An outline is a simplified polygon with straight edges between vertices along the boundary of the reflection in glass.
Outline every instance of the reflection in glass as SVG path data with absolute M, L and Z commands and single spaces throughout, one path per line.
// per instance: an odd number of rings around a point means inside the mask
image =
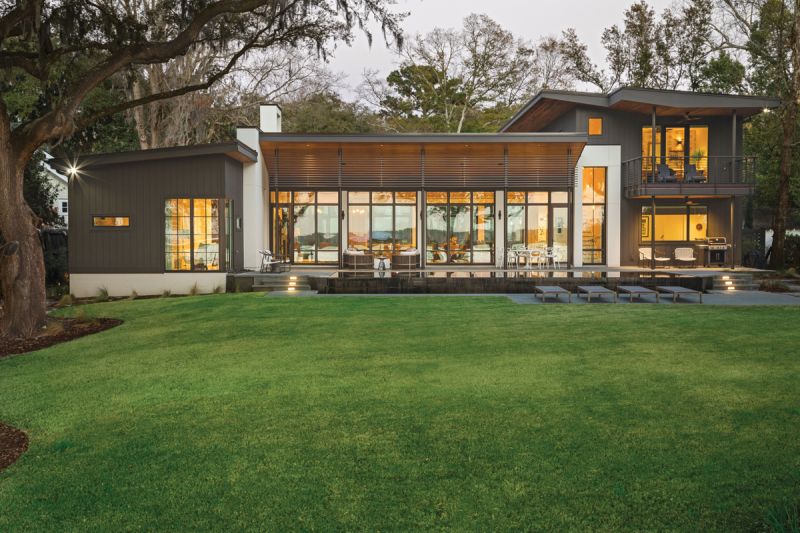
M 524 192 L 507 192 L 507 203 L 512 204 L 521 204 L 525 203 L 526 196 Z
M 412 205 L 397 205 L 395 208 L 395 250 L 399 252 L 412 248 L 416 248 L 416 219 L 416 207 Z
M 376 254 L 381 254 L 386 255 L 391 253 L 393 237 L 393 218 L 392 220 L 393 208 L 391 205 L 372 205 L 371 243 L 372 249 Z M 372 198 L 375 199 L 374 193 Z
M 315 192 L 296 192 L 293 194 L 294 204 L 303 204 L 314 203 L 315 199 Z
M 539 191 L 540 192 L 529 192 L 527 199 L 528 203 L 543 204 L 548 204 L 548 193 Z
M 369 214 L 370 210 L 369 206 L 349 206 L 348 229 L 348 247 L 360 250 L 367 250 L 369 243 Z
M 427 220 L 426 227 L 426 237 L 427 259 L 428 263 L 446 263 L 448 259 L 447 250 L 448 227 L 447 222 L 447 206 L 443 205 L 428 205 L 426 209 Z
M 393 203 L 393 194 L 390 192 L 372 192 L 372 203 L 389 204 Z
M 478 205 L 474 206 L 475 214 L 475 219 L 473 227 L 473 244 L 472 249 L 474 262 L 479 263 L 492 263 L 492 252 L 494 248 L 494 205 Z
M 471 218 L 471 206 L 467 205 L 452 205 L 450 208 L 450 230 L 449 245 L 450 261 L 454 263 L 459 263 L 470 262 L 470 256 L 469 249 L 471 246 L 470 238 Z
M 525 205 L 514 205 L 507 208 L 507 233 L 509 246 L 524 247 L 525 241 Z
M 564 263 L 568 261 L 568 250 L 569 228 L 568 207 L 552 207 L 553 216 L 553 247 L 557 261 Z
M 352 191 L 348 193 L 348 200 L 350 204 L 368 204 L 370 197 L 370 192 L 352 192 Z
M 294 233 L 293 237 L 294 243 L 294 263 L 312 263 L 316 261 L 315 216 L 314 205 L 295 205 L 294 210 L 293 219 Z
M 529 205 L 527 217 L 527 242 L 526 244 L 529 249 L 536 248 L 542 248 L 548 246 L 548 207 L 545 205 Z
M 446 204 L 448 200 L 447 199 L 447 192 L 426 192 L 426 202 L 429 204 Z
M 450 192 L 450 203 L 459 203 L 461 204 L 470 203 L 470 193 L 461 191 L 459 192 Z
M 317 260 L 322 263 L 329 262 L 335 263 L 338 261 L 339 239 L 339 228 L 338 205 L 319 205 L 317 208 Z
M 417 192 L 396 192 L 395 195 L 395 202 L 399 204 L 411 204 L 416 203 Z

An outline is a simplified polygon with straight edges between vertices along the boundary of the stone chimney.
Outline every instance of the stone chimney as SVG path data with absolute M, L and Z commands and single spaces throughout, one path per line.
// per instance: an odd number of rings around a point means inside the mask
M 282 111 L 279 105 L 274 103 L 260 105 L 260 131 L 268 133 L 281 133 L 281 121 Z

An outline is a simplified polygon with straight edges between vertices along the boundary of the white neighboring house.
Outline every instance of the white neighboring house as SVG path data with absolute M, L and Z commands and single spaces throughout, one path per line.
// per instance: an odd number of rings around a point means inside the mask
M 43 167 L 48 176 L 50 182 L 57 191 L 57 196 L 54 201 L 53 207 L 63 219 L 64 226 L 68 228 L 68 210 L 69 206 L 68 193 L 68 177 L 59 172 L 47 162 L 53 158 L 53 156 L 44 151 L 45 160 L 43 163 Z

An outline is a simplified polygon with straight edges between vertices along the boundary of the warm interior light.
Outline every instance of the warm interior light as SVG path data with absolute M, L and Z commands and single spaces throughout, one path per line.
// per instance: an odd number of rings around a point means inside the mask
M 294 287 L 290 287 L 289 286 L 288 291 L 292 292 L 290 291 L 294 291 L 297 289 Z
M 730 276 L 726 275 L 721 278 L 724 280 L 729 280 L 730 278 Z
M 290 281 L 289 284 L 290 287 L 292 287 L 296 286 L 296 282 L 294 281 Z
M 727 281 L 726 280 L 725 285 L 729 286 L 733 285 L 733 282 L 731 281 Z
M 735 290 L 735 287 L 727 287 L 727 290 Z

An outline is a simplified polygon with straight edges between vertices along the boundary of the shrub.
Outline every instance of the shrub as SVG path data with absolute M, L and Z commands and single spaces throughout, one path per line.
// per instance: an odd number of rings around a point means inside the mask
M 191 296 L 195 296 L 199 294 L 200 292 L 197 282 L 190 288 L 189 295 Z
M 130 300 L 134 300 L 138 298 L 138 293 L 134 290 L 133 289 L 129 297 Z
M 103 287 L 102 287 L 98 289 L 98 291 L 97 295 L 95 299 L 96 302 L 105 302 L 109 300 L 109 296 L 107 288 Z
M 759 290 L 768 292 L 783 293 L 787 292 L 791 292 L 791 288 L 788 284 L 783 281 L 774 279 L 767 279 L 762 281 L 760 285 Z
M 214 294 L 219 294 L 224 292 L 223 289 L 224 288 L 220 285 L 218 285 L 213 289 Z
M 73 298 L 71 294 L 64 294 L 59 300 L 56 306 L 60 308 L 72 306 L 74 302 Z
M 171 291 L 167 289 L 163 291 L 161 296 L 165 298 L 170 297 L 171 295 Z

